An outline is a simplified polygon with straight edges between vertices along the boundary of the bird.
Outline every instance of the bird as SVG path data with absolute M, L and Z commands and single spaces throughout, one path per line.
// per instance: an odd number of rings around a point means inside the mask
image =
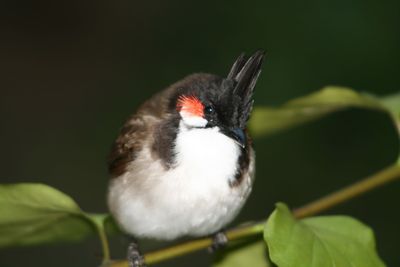
M 122 127 L 111 149 L 108 160 L 108 166 L 110 177 L 107 196 L 109 210 L 116 222 L 123 231 L 134 238 L 128 249 L 128 264 L 134 267 L 145 266 L 144 258 L 139 249 L 136 238 L 147 238 L 159 240 L 172 240 L 186 236 L 198 237 L 205 236 L 214 236 L 214 247 L 223 246 L 228 240 L 222 231 L 238 214 L 251 192 L 255 173 L 255 154 L 247 128 L 254 101 L 253 97 L 254 89 L 260 74 L 265 52 L 260 49 L 248 58 L 243 53 L 235 60 L 226 77 L 205 73 L 194 73 L 169 86 L 144 102 Z

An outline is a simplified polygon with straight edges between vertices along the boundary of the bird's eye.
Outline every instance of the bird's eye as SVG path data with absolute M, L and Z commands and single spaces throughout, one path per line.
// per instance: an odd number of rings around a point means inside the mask
M 210 106 L 206 106 L 204 109 L 205 114 L 209 115 L 214 113 L 215 112 L 214 108 Z

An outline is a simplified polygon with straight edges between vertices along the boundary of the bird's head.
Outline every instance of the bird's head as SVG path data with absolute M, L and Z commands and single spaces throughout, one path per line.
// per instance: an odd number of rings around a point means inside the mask
M 212 128 L 217 127 L 224 134 L 236 141 L 241 147 L 245 147 L 247 142 L 246 137 L 245 130 L 253 105 L 253 94 L 256 83 L 261 70 L 264 55 L 264 51 L 258 51 L 247 59 L 243 54 L 238 57 L 231 68 L 227 77 L 223 78 L 214 75 L 206 74 L 195 74 L 186 78 L 177 84 L 178 89 L 172 100 L 174 104 L 174 109 L 178 112 L 182 122 L 188 129 L 203 128 Z

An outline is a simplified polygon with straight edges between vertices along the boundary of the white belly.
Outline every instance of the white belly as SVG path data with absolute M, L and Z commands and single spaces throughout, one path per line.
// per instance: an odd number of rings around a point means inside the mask
M 109 205 L 118 222 L 126 232 L 138 237 L 148 237 L 160 239 L 171 239 L 186 235 L 200 236 L 214 233 L 233 220 L 243 205 L 251 189 L 252 178 L 247 174 L 241 184 L 235 187 L 229 187 L 229 180 L 233 181 L 238 167 L 237 162 L 240 151 L 238 145 L 232 140 L 219 132 L 217 128 L 211 129 L 196 129 L 182 132 L 178 135 L 175 148 L 177 161 L 176 167 L 166 171 L 159 160 L 155 161 L 151 157 L 149 151 L 142 151 L 131 165 L 128 172 L 111 182 L 109 194 Z M 252 172 L 254 162 L 251 162 L 250 168 Z

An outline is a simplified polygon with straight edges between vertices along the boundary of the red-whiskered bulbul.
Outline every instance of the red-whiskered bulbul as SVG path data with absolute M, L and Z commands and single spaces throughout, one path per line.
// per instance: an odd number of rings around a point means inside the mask
M 140 237 L 169 240 L 184 236 L 201 236 L 215 234 L 234 219 L 244 204 L 252 188 L 255 166 L 255 155 L 246 128 L 253 104 L 253 91 L 260 73 L 264 55 L 264 51 L 258 51 L 247 59 L 242 53 L 235 62 L 226 78 L 204 73 L 192 74 L 155 95 L 147 101 L 127 120 L 113 146 L 109 158 L 109 171 L 112 178 L 109 185 L 108 198 L 109 209 L 116 221 L 123 230 L 134 237 Z M 128 249 L 128 257 L 131 266 L 143 266 L 144 264 L 135 244 Z

